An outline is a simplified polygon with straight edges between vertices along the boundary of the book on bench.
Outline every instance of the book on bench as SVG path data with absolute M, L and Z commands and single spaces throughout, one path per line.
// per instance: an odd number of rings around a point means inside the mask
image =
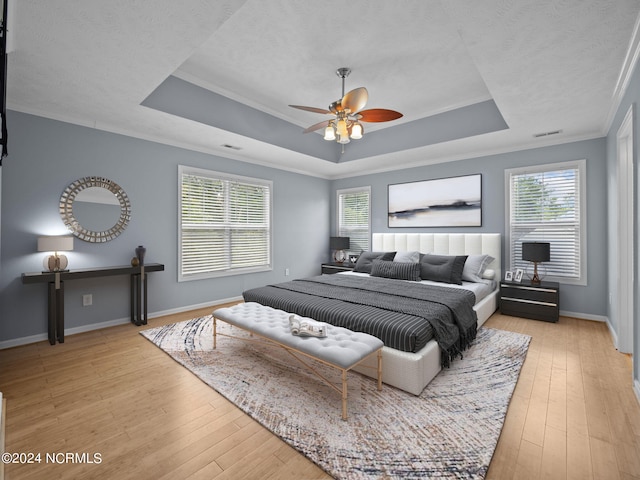
M 290 328 L 293 335 L 302 336 L 326 337 L 327 335 L 328 324 L 320 322 L 318 322 L 308 318 L 304 318 L 294 314 L 289 317 Z

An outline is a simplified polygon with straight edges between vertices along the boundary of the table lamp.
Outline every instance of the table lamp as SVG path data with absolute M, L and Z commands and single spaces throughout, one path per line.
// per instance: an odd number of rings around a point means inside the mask
M 57 253 L 61 251 L 73 251 L 73 236 L 44 236 L 38 238 L 37 252 L 54 252 L 54 254 L 44 258 L 43 265 L 46 271 L 53 272 L 66 271 L 68 264 L 67 256 Z
M 538 263 L 550 261 L 550 243 L 544 242 L 522 242 L 522 260 L 533 262 L 534 266 L 534 272 L 530 282 L 537 285 L 542 282 L 538 273 Z
M 344 250 L 348 249 L 350 246 L 350 237 L 330 237 L 330 249 L 334 250 L 334 254 L 333 258 L 336 263 L 343 263 L 346 259 L 346 254 Z

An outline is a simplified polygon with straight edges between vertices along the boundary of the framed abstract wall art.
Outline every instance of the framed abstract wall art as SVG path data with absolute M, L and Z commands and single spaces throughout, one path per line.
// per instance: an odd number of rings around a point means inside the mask
M 481 174 L 474 174 L 465 176 L 453 177 L 398 184 L 388 185 L 388 227 L 465 227 L 482 225 L 482 207 Z

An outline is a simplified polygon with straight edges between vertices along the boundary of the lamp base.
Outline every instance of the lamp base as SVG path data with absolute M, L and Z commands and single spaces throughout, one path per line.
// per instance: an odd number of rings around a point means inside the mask
M 67 271 L 68 261 L 67 256 L 60 254 L 52 255 L 46 257 L 43 261 L 43 266 L 46 272 L 54 272 Z
M 526 274 L 529 279 L 532 285 L 540 285 L 542 281 L 546 275 L 546 269 L 543 264 L 541 264 L 538 262 L 533 262 L 533 269 L 527 268 Z
M 340 263 L 340 264 L 344 263 L 347 257 L 345 251 L 343 250 L 336 250 L 333 257 L 335 263 Z

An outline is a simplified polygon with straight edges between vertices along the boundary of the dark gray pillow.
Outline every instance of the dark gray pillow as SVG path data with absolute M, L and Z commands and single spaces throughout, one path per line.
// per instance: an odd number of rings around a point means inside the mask
M 376 259 L 372 263 L 371 276 L 414 281 L 420 281 L 420 263 L 398 262 Z
M 462 274 L 467 256 L 459 256 L 437 255 L 429 254 L 423 256 L 420 263 L 420 275 L 423 280 L 427 280 L 462 285 Z
M 361 252 L 359 257 L 354 268 L 354 272 L 366 273 L 371 274 L 372 263 L 375 259 L 388 260 L 393 260 L 396 252 L 365 252 Z

